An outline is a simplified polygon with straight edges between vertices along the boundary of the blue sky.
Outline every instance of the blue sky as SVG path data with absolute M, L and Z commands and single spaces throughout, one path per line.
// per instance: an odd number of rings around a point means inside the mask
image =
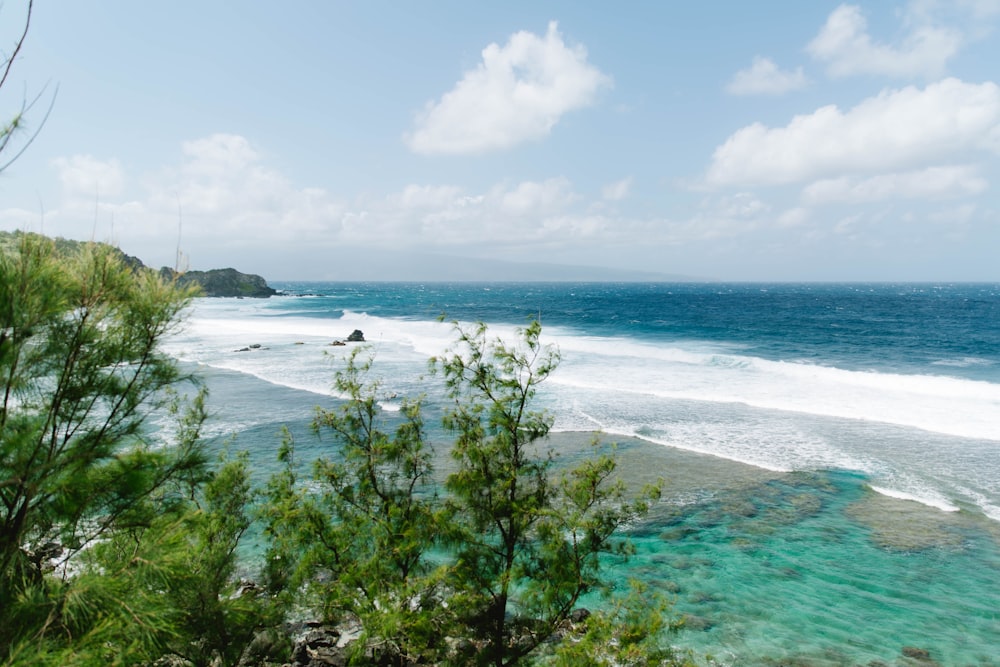
M 590 2 L 135 2 L 131 0 L 39 0 L 28 38 L 0 95 L 0 113 L 5 119 L 38 94 L 21 141 L 37 128 L 55 91 L 52 113 L 29 149 L 0 175 L 0 229 L 25 229 L 73 238 L 110 241 L 154 266 L 175 265 L 178 241 L 189 269 L 234 266 L 272 279 L 449 278 L 460 257 L 493 272 L 493 260 L 592 266 L 731 280 L 1000 280 L 1000 85 L 1000 0 L 881 2 L 657 2 L 618 4 Z M 6 1 L 0 9 L 0 43 L 7 53 L 23 22 L 25 2 Z

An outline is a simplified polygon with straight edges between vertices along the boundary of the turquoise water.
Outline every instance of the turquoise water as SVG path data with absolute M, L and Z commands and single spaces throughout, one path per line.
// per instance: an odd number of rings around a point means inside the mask
M 902 651 L 925 650 L 940 665 L 1000 665 L 1000 323 L 1000 291 L 994 286 L 502 286 L 311 286 L 309 296 L 266 300 L 201 300 L 170 350 L 205 375 L 215 416 L 208 433 L 219 440 L 236 433 L 236 446 L 250 451 L 259 480 L 273 470 L 282 424 L 296 432 L 301 458 L 310 459 L 331 443 L 314 441 L 307 426 L 314 406 L 337 402 L 329 387 L 344 350 L 328 344 L 358 328 L 365 332 L 387 392 L 382 405 L 391 416 L 400 397 L 423 393 L 431 438 L 443 445 L 446 437 L 436 424 L 444 400 L 435 379 L 427 376 L 426 358 L 446 349 L 454 333 L 436 315 L 488 320 L 495 331 L 506 336 L 530 314 L 542 312 L 545 339 L 559 347 L 563 361 L 538 401 L 555 416 L 553 450 L 574 457 L 596 428 L 618 441 L 622 475 L 635 484 L 661 477 L 668 483 L 665 499 L 634 535 L 639 553 L 614 571 L 619 579 L 637 575 L 672 597 L 689 624 L 676 641 L 728 665 L 925 665 Z M 262 346 L 253 352 L 234 352 L 253 342 Z
M 871 527 L 851 516 L 852 505 L 865 502 L 870 493 L 860 478 L 847 473 L 795 474 L 731 494 L 653 524 L 636 539 L 640 552 L 628 568 L 675 598 L 677 611 L 690 615 L 689 626 L 678 642 L 733 664 L 763 664 L 767 658 L 781 665 L 793 660 L 812 665 L 850 665 L 899 659 L 905 646 L 924 649 L 942 665 L 997 665 L 1000 624 L 997 596 L 1000 567 L 996 542 L 981 528 L 956 526 L 917 548 L 880 544 Z

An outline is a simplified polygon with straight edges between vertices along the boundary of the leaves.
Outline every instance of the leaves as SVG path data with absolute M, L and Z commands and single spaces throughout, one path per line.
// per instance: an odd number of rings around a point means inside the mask
M 257 626 L 276 621 L 269 601 L 255 595 L 237 595 L 236 548 L 250 526 L 249 506 L 254 502 L 245 454 L 220 460 L 214 472 L 209 467 L 200 430 L 207 416 L 204 390 L 187 401 L 172 391 L 189 380 L 158 347 L 174 329 L 192 294 L 146 270 L 132 271 L 110 247 L 90 243 L 76 254 L 60 255 L 46 238 L 22 233 L 16 246 L 0 251 L 0 521 L 0 664 L 132 664 L 151 661 L 172 650 L 202 665 L 219 658 L 232 665 Z M 154 439 L 145 422 L 158 410 L 176 423 Z M 73 569 L 52 573 L 46 553 L 49 543 Z
M 555 369 L 560 359 L 558 351 L 541 343 L 541 325 L 536 321 L 519 331 L 519 339 L 513 344 L 489 337 L 485 324 L 469 329 L 456 326 L 458 342 L 450 355 L 433 361 L 455 401 L 443 423 L 457 435 L 452 454 L 458 469 L 447 478 L 448 501 L 455 523 L 449 538 L 456 557 L 449 582 L 456 589 L 455 606 L 470 635 L 483 638 L 474 658 L 478 664 L 513 665 L 530 655 L 565 622 L 582 596 L 602 585 L 601 553 L 626 550 L 614 537 L 617 530 L 645 513 L 647 501 L 626 502 L 623 484 L 611 482 L 617 464 L 609 454 L 586 460 L 575 468 L 556 473 L 555 459 L 538 446 L 551 427 L 551 417 L 530 407 L 539 386 Z M 652 489 L 647 497 L 656 498 L 659 489 Z
M 348 399 L 334 410 L 317 410 L 313 426 L 320 437 L 332 436 L 331 452 L 312 463 L 312 493 L 301 487 L 294 458 L 294 443 L 287 436 L 279 457 L 286 467 L 269 482 L 269 499 L 265 511 L 273 545 L 268 556 L 268 578 L 272 586 L 304 587 L 317 597 L 329 621 L 347 615 L 361 620 L 366 636 L 397 657 L 429 652 L 441 638 L 440 608 L 434 600 L 438 577 L 428 554 L 435 544 L 440 518 L 433 483 L 431 453 L 425 443 L 419 402 L 404 402 L 393 431 L 378 405 L 380 382 L 371 378 L 372 360 L 363 358 L 366 348 L 356 348 L 336 375 L 334 387 Z

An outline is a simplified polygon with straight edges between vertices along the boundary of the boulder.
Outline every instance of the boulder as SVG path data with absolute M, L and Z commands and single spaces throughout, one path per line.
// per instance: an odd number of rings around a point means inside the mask
M 347 342 L 364 342 L 365 340 L 363 332 L 361 330 L 355 329 L 347 338 Z
M 916 647 L 908 646 L 904 646 L 901 651 L 903 656 L 920 661 L 930 661 L 931 659 L 930 653 L 928 650 Z

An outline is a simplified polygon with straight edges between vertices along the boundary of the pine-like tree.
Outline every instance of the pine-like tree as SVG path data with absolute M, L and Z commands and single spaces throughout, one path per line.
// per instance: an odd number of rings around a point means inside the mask
M 520 663 L 565 624 L 582 596 L 602 586 L 601 554 L 628 549 L 628 543 L 615 539 L 615 531 L 644 514 L 649 501 L 659 496 L 659 487 L 648 488 L 638 500 L 628 501 L 623 483 L 613 481 L 615 458 L 607 454 L 588 459 L 572 469 L 557 470 L 552 454 L 540 448 L 552 424 L 550 416 L 531 407 L 538 388 L 558 366 L 559 352 L 540 343 L 541 327 L 537 320 L 521 331 L 514 345 L 489 336 L 484 324 L 468 330 L 457 326 L 458 342 L 451 355 L 432 361 L 442 373 L 455 403 L 445 416 L 445 425 L 457 435 L 452 453 L 458 468 L 445 482 L 453 521 L 449 542 L 455 558 L 449 582 L 454 588 L 451 603 L 465 632 L 476 639 L 464 659 L 483 665 L 508 666 Z
M 272 581 L 298 589 L 303 587 L 315 595 L 327 621 L 356 619 L 364 630 L 360 641 L 355 643 L 356 659 L 379 655 L 380 664 L 405 664 L 438 651 L 442 633 L 442 611 L 436 599 L 435 573 L 428 555 L 435 544 L 439 522 L 432 475 L 432 456 L 425 442 L 419 402 L 404 401 L 394 430 L 379 406 L 381 385 L 371 377 L 371 359 L 359 361 L 365 348 L 356 348 L 336 375 L 335 388 L 347 400 L 334 410 L 317 409 L 313 427 L 325 439 L 332 436 L 330 453 L 314 462 L 310 490 L 297 483 L 293 443 L 287 438 L 280 455 L 286 467 L 270 481 L 270 499 L 266 511 L 273 546 L 268 558 Z

